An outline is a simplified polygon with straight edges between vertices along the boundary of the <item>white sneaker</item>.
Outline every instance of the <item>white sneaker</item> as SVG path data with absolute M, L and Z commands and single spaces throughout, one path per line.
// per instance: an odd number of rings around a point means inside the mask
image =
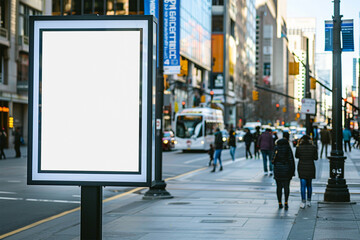
M 264 172 L 264 176 L 267 176 L 268 174 L 268 172 Z
M 270 170 L 269 175 L 272 176 L 273 174 L 272 170 L 271 172 Z
M 307 201 L 306 205 L 309 207 L 311 207 L 311 201 Z
M 300 208 L 304 209 L 305 207 L 305 203 L 303 202 L 300 203 Z

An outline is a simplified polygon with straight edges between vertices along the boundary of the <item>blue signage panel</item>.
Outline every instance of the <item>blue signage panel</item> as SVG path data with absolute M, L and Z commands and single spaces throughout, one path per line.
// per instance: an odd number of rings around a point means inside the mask
M 168 75 L 171 74 L 180 74 L 180 0 L 165 0 L 164 3 L 164 74 Z
M 354 51 L 354 37 L 353 28 L 354 28 L 353 24 L 353 20 L 343 20 L 341 25 L 342 37 L 342 50 L 345 51 L 350 51 L 348 52 Z
M 156 17 L 158 19 L 159 19 L 158 2 L 158 0 L 144 0 L 144 9 L 145 15 L 152 15 Z
M 325 23 L 325 51 L 332 51 L 333 49 L 333 21 L 331 20 L 326 20 Z
M 341 24 L 342 40 L 342 51 L 351 52 L 349 51 L 354 51 L 354 46 L 353 25 L 353 21 L 352 19 L 350 20 L 343 20 Z M 326 20 L 325 23 L 325 51 L 333 51 L 333 21 L 331 20 Z

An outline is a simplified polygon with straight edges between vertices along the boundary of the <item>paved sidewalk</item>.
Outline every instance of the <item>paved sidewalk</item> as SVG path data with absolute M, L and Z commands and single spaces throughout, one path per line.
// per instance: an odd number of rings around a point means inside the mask
M 224 170 L 220 172 L 210 173 L 211 168 L 207 168 L 167 181 L 167 189 L 175 198 L 164 200 L 141 200 L 146 188 L 129 194 L 125 194 L 103 203 L 103 240 L 170 240 L 181 240 L 202 239 L 206 240 L 249 239 L 360 239 L 360 204 L 360 187 L 359 169 L 360 165 L 360 150 L 356 149 L 347 154 L 345 174 L 351 195 L 351 203 L 345 203 L 331 204 L 323 202 L 323 195 L 329 174 L 328 160 L 324 159 L 317 161 L 317 178 L 313 184 L 313 205 L 304 209 L 299 209 L 300 200 L 299 181 L 296 176 L 291 183 L 291 192 L 289 202 L 289 210 L 278 209 L 273 177 L 264 176 L 262 170 L 262 160 L 247 159 L 242 158 L 235 161 L 225 161 Z M 30 240 L 61 240 L 80 239 L 80 211 L 74 211 L 6 238 L 8 240 L 23 239 Z

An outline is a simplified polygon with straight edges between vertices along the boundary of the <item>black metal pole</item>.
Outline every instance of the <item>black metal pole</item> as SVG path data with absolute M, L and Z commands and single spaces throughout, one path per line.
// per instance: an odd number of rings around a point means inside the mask
M 305 98 L 311 98 L 310 85 L 310 77 L 309 60 L 309 40 L 307 37 L 306 42 L 306 71 L 305 88 Z M 311 132 L 310 114 L 306 114 L 306 123 L 305 121 L 306 129 L 306 134 L 310 136 L 312 131 Z
M 102 190 L 102 186 L 81 186 L 81 227 L 80 240 L 101 240 L 102 238 L 102 194 L 103 196 Z
M 341 19 L 340 12 L 340 0 L 334 0 L 333 32 L 333 93 L 332 98 L 333 102 L 332 109 L 332 147 L 331 156 L 328 157 L 330 162 L 330 175 L 324 196 L 324 201 L 333 202 L 350 202 L 350 196 L 344 175 L 344 162 L 345 160 L 342 143 L 342 114 L 341 110 L 342 102 L 342 86 L 341 63 L 341 52 L 342 52 L 340 44 Z
M 159 34 L 158 32 L 159 39 L 158 43 L 159 53 L 159 62 L 157 71 L 156 94 L 156 107 L 155 114 L 157 122 L 160 122 L 160 126 L 156 128 L 155 145 L 155 181 L 152 186 L 144 195 L 143 199 L 149 200 L 154 199 L 161 199 L 172 198 L 169 192 L 166 191 L 166 184 L 164 180 L 162 180 L 162 140 L 163 126 L 162 122 L 163 118 L 163 104 L 164 82 L 163 59 L 164 51 L 163 53 L 164 46 L 163 48 L 164 41 L 163 14 L 164 0 L 159 0 L 159 17 L 158 21 L 159 27 Z

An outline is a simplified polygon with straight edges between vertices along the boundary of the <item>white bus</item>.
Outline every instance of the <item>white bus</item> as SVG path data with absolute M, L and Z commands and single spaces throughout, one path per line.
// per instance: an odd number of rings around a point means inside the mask
M 180 112 L 176 114 L 175 125 L 175 149 L 180 150 L 208 150 L 211 143 L 214 144 L 214 132 L 217 127 L 221 130 L 224 128 L 223 114 L 221 110 L 208 108 L 188 108 L 190 109 L 185 109 Z

